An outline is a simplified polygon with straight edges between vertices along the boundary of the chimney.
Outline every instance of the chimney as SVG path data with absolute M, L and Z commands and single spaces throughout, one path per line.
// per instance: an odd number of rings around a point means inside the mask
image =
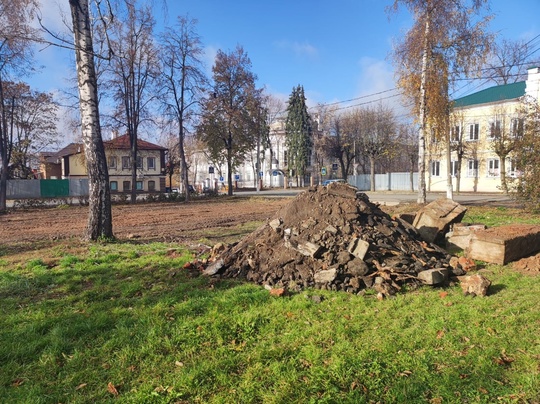
M 533 97 L 537 102 L 540 102 L 540 67 L 532 67 L 528 69 L 528 76 L 526 82 L 526 88 L 525 92 L 527 96 Z

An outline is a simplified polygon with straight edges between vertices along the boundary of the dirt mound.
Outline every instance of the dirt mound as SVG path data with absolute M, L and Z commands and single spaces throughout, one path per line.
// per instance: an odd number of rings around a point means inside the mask
M 357 293 L 371 286 L 384 295 L 394 294 L 404 283 L 419 284 L 418 273 L 425 270 L 439 268 L 449 268 L 450 255 L 435 245 L 422 242 L 415 228 L 400 219 L 393 219 L 376 205 L 370 202 L 367 196 L 347 184 L 333 183 L 326 187 L 318 186 L 301 193 L 287 205 L 280 209 L 271 220 L 233 246 L 229 247 L 217 247 L 211 263 L 204 272 L 208 275 L 230 278 L 240 277 L 259 284 L 296 290 L 313 287 Z
M 532 256 L 521 259 L 513 263 L 513 269 L 521 273 L 529 275 L 540 276 L 540 253 Z

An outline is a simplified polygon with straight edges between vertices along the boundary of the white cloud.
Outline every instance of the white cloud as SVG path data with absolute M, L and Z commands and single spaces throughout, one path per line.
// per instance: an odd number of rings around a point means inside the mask
M 71 18 L 68 1 L 50 0 L 41 0 L 40 3 L 40 13 L 39 13 L 41 20 L 43 26 L 48 30 L 55 33 L 68 33 L 68 29 L 71 25 Z M 35 20 L 35 24 L 39 27 L 39 23 Z
M 280 49 L 292 52 L 298 57 L 306 57 L 314 59 L 318 57 L 319 53 L 317 48 L 312 45 L 308 43 L 301 43 L 294 41 L 293 42 L 283 40 L 285 41 L 278 41 L 274 42 L 274 46 Z

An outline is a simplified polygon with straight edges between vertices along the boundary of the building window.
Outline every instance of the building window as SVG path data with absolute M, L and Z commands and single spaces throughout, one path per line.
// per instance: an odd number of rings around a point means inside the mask
M 450 140 L 453 142 L 459 142 L 461 138 L 461 135 L 462 129 L 461 125 L 456 125 L 451 128 Z
M 143 167 L 143 158 L 139 156 L 138 155 L 136 160 L 137 162 L 137 167 L 138 169 L 142 169 Z
M 473 178 L 479 177 L 478 176 L 478 160 L 468 160 L 468 169 L 467 176 Z
M 148 157 L 147 160 L 147 169 L 150 170 L 155 170 L 156 168 L 156 166 L 155 161 L 156 161 L 155 157 Z
M 488 159 L 487 164 L 488 164 L 487 169 L 487 173 L 488 177 L 496 177 L 500 176 L 499 163 L 499 159 Z
M 109 159 L 109 168 L 112 169 L 116 169 L 117 167 L 117 160 L 116 156 L 110 156 Z
M 130 157 L 128 156 L 122 156 L 122 169 L 130 169 Z
M 436 128 L 432 128 L 434 127 L 430 128 L 430 139 L 432 144 L 438 143 L 437 133 L 435 129 Z
M 477 141 L 479 138 L 479 124 L 477 123 L 471 123 L 473 124 L 469 124 L 468 133 L 468 140 L 471 141 Z
M 117 192 L 118 190 L 118 185 L 117 181 L 111 181 L 110 184 L 110 190 L 113 192 Z
M 143 182 L 141 181 L 136 181 L 136 190 L 138 191 L 142 191 L 143 189 Z
M 521 137 L 523 134 L 524 121 L 523 118 L 514 118 L 511 120 L 511 124 L 510 133 L 512 137 Z
M 131 185 L 130 181 L 123 181 L 123 190 L 124 192 L 132 190 L 131 189 Z
M 450 166 L 451 174 L 453 177 L 457 177 L 459 171 L 458 168 L 458 161 L 451 161 Z
M 151 191 L 152 192 L 156 190 L 155 183 L 155 181 L 151 180 L 149 181 L 148 182 L 148 191 Z
M 432 161 L 431 164 L 431 175 L 436 177 L 440 176 L 440 161 Z
M 286 150 L 284 150 L 283 155 L 283 165 L 286 167 L 288 164 L 288 151 Z
M 498 119 L 494 119 L 490 122 L 489 139 L 493 140 L 501 137 L 501 121 Z
M 511 177 L 515 177 L 518 176 L 518 172 L 515 159 L 509 159 L 506 163 L 506 167 L 507 175 Z

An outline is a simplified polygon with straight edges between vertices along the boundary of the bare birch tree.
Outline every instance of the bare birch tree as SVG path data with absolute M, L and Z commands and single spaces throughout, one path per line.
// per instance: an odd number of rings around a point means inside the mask
M 426 132 L 430 119 L 442 113 L 431 101 L 436 100 L 439 106 L 446 104 L 439 101 L 444 89 L 448 90 L 458 77 L 467 76 L 478 70 L 485 60 L 492 42 L 492 35 L 486 32 L 487 25 L 491 17 L 482 13 L 489 13 L 489 0 L 395 0 L 390 11 L 396 11 L 403 5 L 413 14 L 414 24 L 395 48 L 393 54 L 399 86 L 407 97 L 413 100 L 413 111 L 418 118 L 419 132 L 419 158 L 418 162 L 419 178 L 418 203 L 426 203 L 425 161 L 426 151 Z M 440 67 L 445 69 L 441 74 Z
M 89 202 L 90 208 L 85 237 L 90 240 L 97 240 L 103 238 L 113 238 L 112 215 L 108 171 L 101 131 L 96 71 L 94 61 L 94 53 L 88 0 L 69 0 L 73 27 L 80 109 L 82 136 L 89 180 Z

